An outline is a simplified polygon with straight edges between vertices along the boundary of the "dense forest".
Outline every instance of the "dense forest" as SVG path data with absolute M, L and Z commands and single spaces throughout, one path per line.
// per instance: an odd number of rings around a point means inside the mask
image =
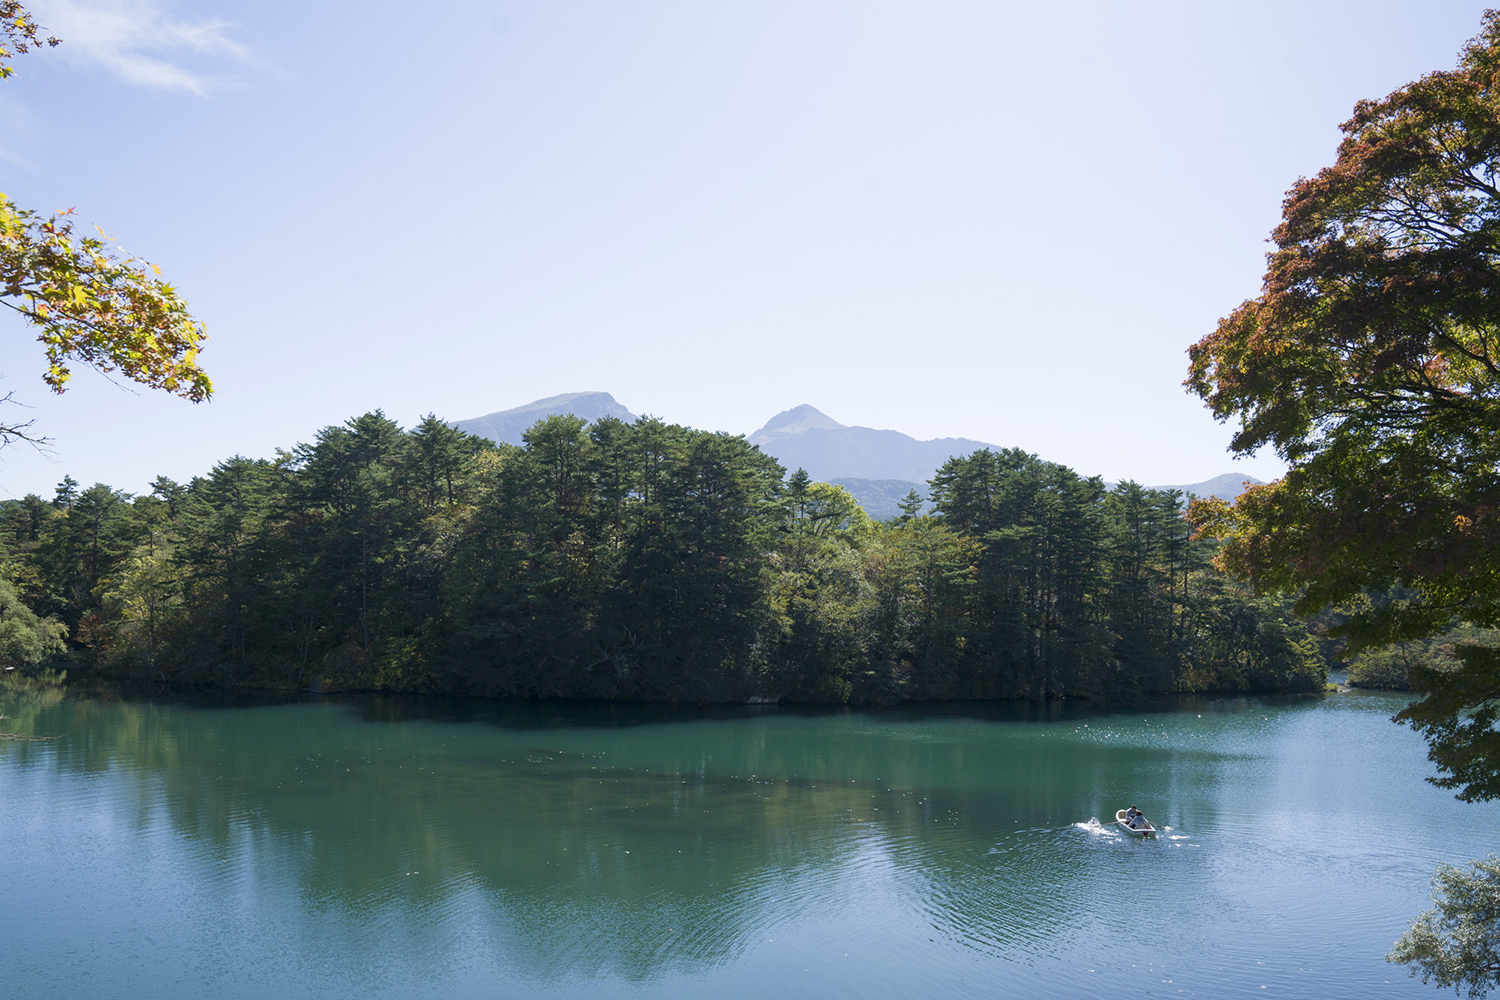
M 429 417 L 407 432 L 377 411 L 321 431 L 314 441 L 264 461 L 234 456 L 185 485 L 160 477 L 148 495 L 64 481 L 50 500 L 34 495 L 1 504 L 0 657 L 17 666 L 57 657 L 101 676 L 232 687 L 449 692 L 503 696 L 715 701 L 758 699 L 874 704 L 907 700 L 1078 697 L 1120 699 L 1176 690 L 1320 690 L 1327 670 L 1319 637 L 1278 602 L 1256 597 L 1208 565 L 1216 543 L 1192 538 L 1179 494 L 1126 483 L 1114 488 L 1018 450 L 981 451 L 946 463 L 930 483 L 931 514 L 915 493 L 892 520 L 874 523 L 844 490 L 786 470 L 742 438 L 662 423 L 551 417 L 530 428 L 523 446 L 494 445 Z

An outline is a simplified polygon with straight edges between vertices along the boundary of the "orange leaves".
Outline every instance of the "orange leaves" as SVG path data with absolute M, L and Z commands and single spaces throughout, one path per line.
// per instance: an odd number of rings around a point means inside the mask
M 1188 386 L 1222 420 L 1237 418 L 1241 426 L 1231 449 L 1248 454 L 1268 445 L 1292 463 L 1317 455 L 1339 437 L 1370 435 L 1370 442 L 1428 437 L 1427 448 L 1473 448 L 1476 442 L 1464 425 L 1500 421 L 1500 412 L 1482 417 L 1478 409 L 1500 399 L 1500 279 L 1493 248 L 1500 244 L 1500 89 L 1500 14 L 1489 14 L 1455 71 L 1429 74 L 1380 100 L 1361 101 L 1346 124 L 1336 164 L 1295 183 L 1285 199 L 1260 297 L 1239 306 L 1191 349 Z

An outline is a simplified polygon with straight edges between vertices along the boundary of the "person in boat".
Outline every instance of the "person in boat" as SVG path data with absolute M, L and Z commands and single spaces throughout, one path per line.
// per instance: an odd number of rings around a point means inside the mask
M 1127 811 L 1127 824 L 1134 829 L 1140 829 L 1144 828 L 1146 822 L 1143 814 L 1135 805 L 1131 805 Z

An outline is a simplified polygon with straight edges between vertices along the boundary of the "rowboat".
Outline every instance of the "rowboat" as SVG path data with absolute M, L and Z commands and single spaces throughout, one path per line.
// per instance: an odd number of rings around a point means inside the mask
M 1156 833 L 1156 828 L 1142 817 L 1143 826 L 1139 828 L 1131 827 L 1127 821 L 1127 810 L 1122 809 L 1117 811 L 1116 816 L 1117 823 L 1128 833 L 1134 836 L 1145 837 L 1154 837 Z

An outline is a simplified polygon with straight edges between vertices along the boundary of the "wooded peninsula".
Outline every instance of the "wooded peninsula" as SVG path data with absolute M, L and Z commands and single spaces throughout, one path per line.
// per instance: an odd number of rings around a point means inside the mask
M 50 501 L 34 495 L 0 504 L 0 655 L 13 666 L 54 660 L 101 677 L 236 688 L 440 692 L 496 696 L 714 702 L 756 700 L 873 704 L 915 700 L 1080 697 L 1113 701 L 1180 691 L 1321 691 L 1334 645 L 1280 601 L 1257 596 L 1209 564 L 1218 543 L 1193 537 L 1180 493 L 1105 483 L 1015 449 L 951 458 L 930 482 L 931 513 L 914 493 L 899 517 L 875 523 L 845 490 L 786 470 L 743 438 L 664 423 L 552 416 L 534 425 L 518 448 L 463 433 L 431 415 L 408 432 L 377 411 L 330 428 L 270 461 L 233 457 L 184 485 L 159 477 L 148 495 L 64 480 Z

